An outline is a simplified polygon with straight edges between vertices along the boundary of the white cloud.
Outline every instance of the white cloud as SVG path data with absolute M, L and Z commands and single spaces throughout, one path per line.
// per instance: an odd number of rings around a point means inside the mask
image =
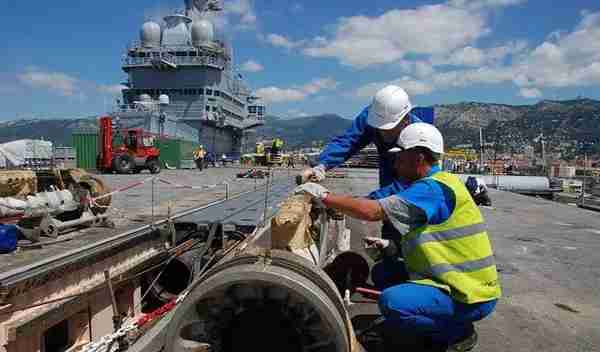
M 543 95 L 542 88 L 586 86 L 600 84 L 600 12 L 584 12 L 579 24 L 571 31 L 553 32 L 546 41 L 535 47 L 530 47 L 523 41 L 513 41 L 500 46 L 489 48 L 479 48 L 472 46 L 466 46 L 457 49 L 445 56 L 432 56 L 430 61 L 416 61 L 400 60 L 397 65 L 408 75 L 398 79 L 384 82 L 375 82 L 360 87 L 354 91 L 354 95 L 363 98 L 371 95 L 379 88 L 387 84 L 397 84 L 406 88 L 411 95 L 426 94 L 436 90 L 440 90 L 477 85 L 489 85 L 507 83 L 513 83 L 519 90 L 519 95 L 528 98 L 537 98 Z M 459 66 L 460 68 L 447 70 L 448 66 Z
M 99 91 L 113 95 L 120 95 L 122 90 L 127 88 L 127 87 L 123 85 L 118 84 L 116 85 L 100 85 L 98 88 Z
M 97 95 L 98 92 L 113 95 L 119 95 L 123 89 L 128 88 L 120 84 L 112 85 L 104 85 L 78 78 L 62 72 L 55 72 L 49 71 L 36 67 L 28 67 L 22 72 L 16 74 L 17 81 L 26 87 L 37 89 L 43 89 L 60 96 L 72 98 L 82 101 L 86 100 L 88 96 Z
M 538 46 L 515 63 L 515 68 L 517 76 L 515 81 L 517 85 L 529 87 L 559 87 L 591 85 L 600 83 L 600 12 L 591 13 L 585 11 L 580 22 L 573 31 L 553 36 L 548 40 Z
M 284 36 L 279 34 L 272 33 L 267 35 L 264 39 L 267 42 L 274 46 L 278 47 L 282 47 L 288 49 L 292 49 L 300 46 L 305 42 L 303 41 L 294 41 Z
M 521 96 L 525 98 L 538 98 L 542 97 L 543 94 L 542 93 L 539 89 L 535 88 L 521 88 L 519 94 Z
M 225 14 L 230 15 L 238 16 L 241 24 L 247 26 L 252 26 L 256 23 L 257 19 L 256 13 L 253 6 L 252 2 L 249 0 L 230 0 L 225 2 L 224 3 L 224 8 Z
M 33 88 L 40 88 L 49 90 L 63 96 L 69 97 L 74 95 L 78 89 L 80 81 L 76 78 L 64 73 L 58 72 L 49 72 L 43 71 L 34 67 L 27 69 L 23 72 L 17 75 L 18 80 L 23 84 Z
M 241 65 L 241 70 L 248 72 L 258 72 L 263 70 L 264 68 L 261 64 L 253 60 L 249 60 L 247 61 Z
M 300 86 L 294 86 L 290 88 L 281 88 L 273 86 L 258 89 L 255 93 L 257 96 L 262 97 L 265 102 L 270 103 L 277 103 L 301 101 L 312 95 L 316 94 L 323 90 L 332 90 L 337 88 L 338 84 L 336 81 L 330 78 L 316 78 L 310 82 Z
M 469 66 L 476 67 L 486 65 L 498 65 L 503 63 L 507 58 L 511 58 L 524 52 L 527 48 L 527 42 L 519 40 L 506 43 L 505 45 L 488 48 L 479 48 L 471 46 L 467 46 L 456 50 L 446 56 L 440 57 L 433 57 L 431 61 L 433 65 L 438 66 L 448 65 L 461 66 Z
M 299 88 L 305 93 L 310 95 L 315 94 L 322 90 L 331 90 L 335 89 L 340 84 L 331 78 L 317 78 Z
M 405 57 L 406 54 L 429 55 L 443 55 L 460 48 L 467 46 L 488 33 L 487 18 L 484 13 L 446 4 L 420 6 L 414 9 L 397 9 L 391 10 L 378 17 L 357 16 L 341 18 L 335 26 L 332 38 L 320 38 L 312 42 L 304 48 L 303 52 L 308 56 L 337 58 L 342 64 L 358 67 L 396 62 Z
M 398 79 L 390 81 L 378 82 L 370 83 L 359 88 L 355 90 L 354 95 L 360 98 L 372 98 L 377 91 L 388 85 L 396 85 L 401 87 L 405 89 L 410 96 L 421 95 L 430 93 L 435 89 L 431 85 L 423 81 L 417 80 L 407 76 Z
M 476 10 L 480 9 L 501 7 L 515 5 L 525 2 L 527 0 L 450 0 L 448 3 L 453 6 L 471 9 Z
M 255 94 L 263 99 L 267 103 L 274 103 L 291 102 L 304 100 L 306 98 L 306 94 L 300 90 L 288 88 L 288 89 L 271 86 L 272 87 L 267 87 L 258 89 Z

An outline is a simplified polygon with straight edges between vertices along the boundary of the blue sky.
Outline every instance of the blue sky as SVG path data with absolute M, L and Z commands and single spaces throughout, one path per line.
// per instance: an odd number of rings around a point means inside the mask
M 448 0 L 444 1 L 352 0 L 326 1 L 224 0 L 225 12 L 217 21 L 234 44 L 236 63 L 253 88 L 268 101 L 269 112 L 286 118 L 325 113 L 335 113 L 350 118 L 369 102 L 371 96 L 378 88 L 391 83 L 405 87 L 416 105 L 479 101 L 515 104 L 532 104 L 541 99 L 566 99 L 582 96 L 600 99 L 600 3 L 596 0 L 547 1 L 535 0 Z M 41 5 L 37 2 L 9 0 L 0 15 L 0 116 L 0 120 L 36 117 L 70 117 L 89 116 L 105 112 L 126 76 L 120 69 L 120 58 L 127 43 L 137 38 L 139 29 L 146 18 L 157 18 L 183 6 L 183 0 L 106 0 L 102 2 L 54 0 Z

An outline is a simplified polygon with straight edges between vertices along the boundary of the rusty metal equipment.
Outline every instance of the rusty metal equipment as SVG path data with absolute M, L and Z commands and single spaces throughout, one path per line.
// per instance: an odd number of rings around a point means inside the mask
M 334 261 L 340 246 L 346 248 L 345 240 L 338 240 L 337 232 L 347 236 L 342 217 L 338 214 L 328 214 L 317 209 L 311 209 L 321 214 L 320 221 L 312 222 L 310 200 L 303 196 L 299 195 L 290 197 L 280 205 L 278 214 L 262 227 L 258 227 L 244 240 L 229 248 L 214 265 L 208 266 L 207 270 L 195 273 L 194 281 L 188 289 L 186 298 L 173 312 L 163 337 L 164 351 L 180 352 L 185 351 L 232 351 L 265 350 L 296 351 L 363 351 L 355 337 L 346 304 L 340 292 L 340 287 L 322 267 Z
M 96 225 L 100 224 L 109 225 L 108 217 L 105 213 L 111 202 L 111 197 L 101 197 L 96 202 L 89 201 L 111 192 L 101 179 L 80 169 L 51 169 L 49 170 L 14 170 L 0 171 L 0 222 L 17 224 L 26 238 L 34 242 L 39 241 L 40 234 L 55 238 L 63 231 L 74 227 Z

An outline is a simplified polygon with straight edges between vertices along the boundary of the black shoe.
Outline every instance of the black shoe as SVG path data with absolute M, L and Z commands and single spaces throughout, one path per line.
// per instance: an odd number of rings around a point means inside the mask
M 474 328 L 466 337 L 452 344 L 448 347 L 447 352 L 464 352 L 471 351 L 477 344 L 478 340 L 478 336 Z

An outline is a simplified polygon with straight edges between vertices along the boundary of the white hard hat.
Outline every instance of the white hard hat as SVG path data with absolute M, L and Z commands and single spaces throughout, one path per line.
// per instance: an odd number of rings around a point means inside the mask
M 369 109 L 368 114 L 367 121 L 369 125 L 377 129 L 388 130 L 393 128 L 411 111 L 412 107 L 408 96 L 404 89 L 400 87 L 392 85 L 389 85 L 377 92 Z
M 408 125 L 400 134 L 397 141 L 397 146 L 389 150 L 389 152 L 397 152 L 417 147 L 421 147 L 429 149 L 434 154 L 444 154 L 444 148 L 443 137 L 440 131 L 433 125 L 426 123 L 419 122 Z

